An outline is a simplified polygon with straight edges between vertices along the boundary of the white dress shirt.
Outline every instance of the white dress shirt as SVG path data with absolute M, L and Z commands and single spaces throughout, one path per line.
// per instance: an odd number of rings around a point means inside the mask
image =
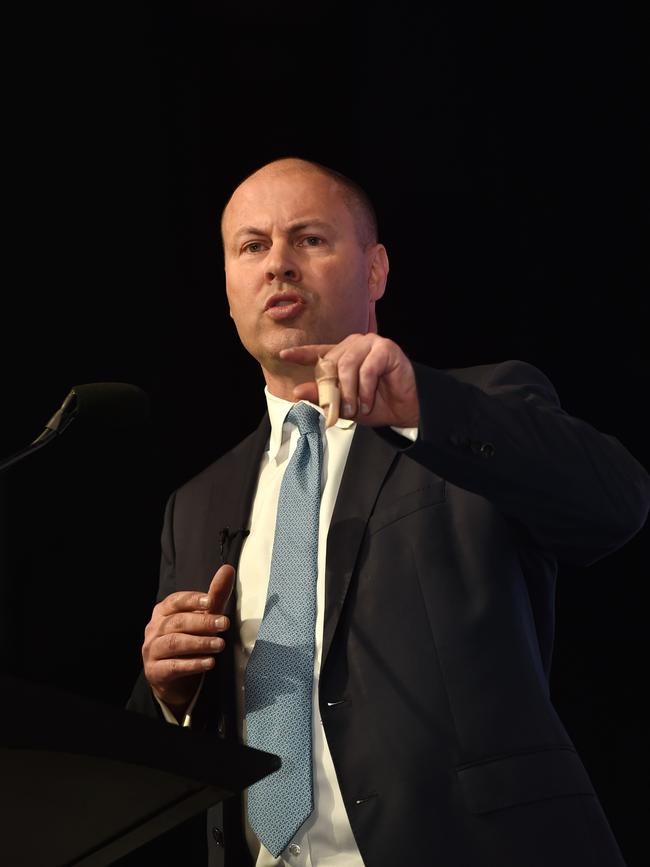
M 326 544 L 332 515 L 355 428 L 355 421 L 341 419 L 329 429 L 325 429 L 324 414 L 320 407 L 315 407 L 321 414 L 323 452 L 318 554 L 314 667 L 312 699 L 312 738 L 314 811 L 298 830 L 285 850 L 276 858 L 257 840 L 248 823 L 245 797 L 243 801 L 243 817 L 248 845 L 257 867 L 363 867 L 363 862 L 350 826 L 321 719 L 318 698 L 318 685 L 321 661 L 324 617 Z M 267 449 L 263 454 L 248 528 L 250 532 L 243 544 L 236 578 L 237 604 L 234 638 L 235 674 L 240 732 L 245 743 L 244 679 L 246 666 L 256 640 L 266 601 L 279 492 L 284 472 L 297 443 L 299 432 L 297 426 L 283 422 L 292 404 L 264 390 L 272 428 Z M 417 436 L 417 429 L 393 429 L 413 441 Z M 159 702 L 167 721 L 176 723 L 175 717 Z M 196 695 L 183 724 L 191 724 L 191 710 L 196 700 Z
M 244 815 L 247 841 L 253 855 L 257 854 L 256 867 L 316 867 L 364 867 L 353 836 L 320 717 L 318 701 L 318 686 L 322 649 L 324 611 L 326 542 L 333 511 L 356 423 L 340 418 L 336 425 L 326 430 L 322 410 L 317 407 L 322 417 L 323 461 L 319 526 L 314 667 L 312 714 L 314 811 L 298 831 L 285 851 L 276 859 L 259 843 L 248 825 L 244 800 Z M 293 404 L 272 395 L 265 390 L 271 426 L 269 445 L 262 458 L 249 526 L 250 533 L 243 544 L 237 576 L 237 642 L 235 646 L 236 678 L 239 716 L 245 741 L 244 698 L 244 679 L 245 669 L 256 639 L 266 600 L 279 491 L 284 472 L 300 436 L 297 426 L 282 422 Z

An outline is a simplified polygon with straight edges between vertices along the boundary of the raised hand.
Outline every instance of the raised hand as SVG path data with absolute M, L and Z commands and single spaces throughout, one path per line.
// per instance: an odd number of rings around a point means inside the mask
M 218 635 L 229 628 L 229 620 L 223 613 L 233 587 L 235 571 L 231 565 L 224 565 L 215 573 L 207 593 L 196 591 L 179 591 L 171 594 L 154 607 L 151 619 L 146 628 L 142 652 L 145 676 L 156 696 L 171 708 L 177 717 L 182 716 L 196 691 L 201 673 L 214 667 L 216 655 L 225 648 L 225 640 Z
M 314 367 L 320 356 L 336 364 L 341 394 L 341 415 L 346 418 L 354 418 L 358 423 L 374 426 L 417 427 L 419 420 L 419 408 L 415 377 L 411 363 L 397 343 L 373 333 L 350 335 L 336 345 L 311 344 L 282 349 L 280 355 L 283 361 Z M 305 399 L 318 404 L 318 389 L 315 381 L 301 384 L 295 387 L 293 393 L 296 400 Z

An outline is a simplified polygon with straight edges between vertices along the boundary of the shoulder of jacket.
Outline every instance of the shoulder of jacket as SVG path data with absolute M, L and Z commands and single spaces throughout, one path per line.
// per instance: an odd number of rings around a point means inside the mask
M 516 359 L 511 359 L 505 361 L 478 365 L 462 368 L 450 368 L 443 371 L 458 381 L 472 384 L 486 391 L 509 386 L 528 386 L 535 390 L 544 392 L 556 399 L 557 395 L 554 385 L 545 373 L 531 363 Z
M 253 431 L 242 440 L 202 470 L 178 487 L 172 496 L 193 495 L 205 487 L 211 485 L 222 475 L 227 475 L 243 460 L 248 460 L 250 452 L 257 438 L 264 435 L 264 428 L 270 429 L 268 418 L 265 414 L 257 429 Z

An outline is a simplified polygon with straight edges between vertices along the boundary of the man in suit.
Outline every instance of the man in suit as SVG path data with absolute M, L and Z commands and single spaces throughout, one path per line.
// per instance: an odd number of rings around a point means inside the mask
M 313 368 L 320 356 L 336 364 L 342 400 L 341 419 L 327 431 L 322 423 L 323 467 L 318 548 L 312 728 L 313 811 L 275 856 L 260 845 L 240 804 L 227 804 L 224 826 L 214 826 L 211 858 L 225 855 L 225 863 L 387 867 L 396 863 L 453 867 L 620 867 L 623 862 L 586 772 L 549 700 L 548 682 L 553 636 L 553 598 L 558 559 L 586 565 L 623 545 L 644 524 L 650 497 L 649 476 L 617 440 L 564 413 L 549 379 L 531 365 L 515 361 L 445 372 L 411 362 L 397 344 L 377 333 L 375 307 L 385 289 L 389 266 L 385 248 L 378 242 L 372 206 L 356 184 L 325 167 L 293 158 L 265 165 L 239 185 L 225 209 L 222 224 L 228 301 L 243 346 L 261 363 L 269 413 L 247 439 L 172 495 L 166 509 L 160 590 L 143 645 L 144 673 L 131 698 L 131 708 L 236 738 L 243 735 L 245 671 L 263 617 L 281 480 L 299 435 L 285 416 L 295 401 L 319 402 Z

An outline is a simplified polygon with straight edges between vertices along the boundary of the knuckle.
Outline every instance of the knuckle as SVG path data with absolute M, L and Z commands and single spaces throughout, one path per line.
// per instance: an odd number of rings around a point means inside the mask
M 144 643 L 146 644 L 151 642 L 155 637 L 158 633 L 160 626 L 160 620 L 151 620 L 146 626 L 144 630 Z
M 154 664 L 150 662 L 144 666 L 144 671 L 145 677 L 149 684 L 157 684 L 160 678 L 158 666 Z
M 183 611 L 185 607 L 181 594 L 179 593 L 177 596 L 176 594 L 172 604 L 172 608 L 173 612 L 177 613 Z
M 180 652 L 182 648 L 182 642 L 180 634 L 175 631 L 168 636 L 167 640 L 168 650 L 173 654 Z
M 193 610 L 199 608 L 199 600 L 202 594 L 198 592 L 192 592 L 186 600 L 185 608 Z
M 168 596 L 164 601 L 166 602 L 168 607 L 177 612 L 185 610 L 187 593 L 186 591 L 176 591 Z
M 354 364 L 354 358 L 350 353 L 346 351 L 341 357 L 338 362 L 338 370 L 348 371 L 352 369 Z
M 182 625 L 181 621 L 182 619 L 179 614 L 172 614 L 166 618 L 165 627 L 166 631 L 175 632 L 180 631 Z
M 155 657 L 155 648 L 156 644 L 155 640 L 156 636 L 151 636 L 148 638 L 146 638 L 142 645 L 141 650 L 142 658 L 146 661 L 151 659 Z
M 177 608 L 179 592 L 174 592 L 163 599 L 159 604 L 164 607 L 165 610 L 171 609 L 174 610 Z

